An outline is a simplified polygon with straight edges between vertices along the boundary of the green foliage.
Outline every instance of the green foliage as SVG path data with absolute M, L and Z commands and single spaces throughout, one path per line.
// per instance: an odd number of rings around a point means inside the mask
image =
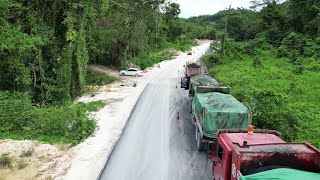
M 96 126 L 95 121 L 87 118 L 85 109 L 80 106 L 74 105 L 67 105 L 57 106 L 39 107 L 33 106 L 27 94 L 25 93 L 17 93 L 13 94 L 8 92 L 0 92 L 0 122 L 2 126 L 0 128 L 0 138 L 27 139 L 35 139 L 51 143 L 76 143 L 81 141 L 92 134 Z
M 29 149 L 31 150 L 23 151 L 20 156 L 21 157 L 31 157 L 33 154 L 34 150 L 33 149 Z
M 193 38 L 200 34 L 194 32 L 193 24 L 177 17 L 180 12 L 180 8 L 178 4 L 162 0 L 143 1 L 139 0 L 120 0 L 116 3 L 110 0 L 98 1 L 85 0 L 81 1 L 69 0 L 52 0 L 48 1 L 38 0 L 21 1 L 15 0 L 0 0 L 0 7 L 0 125 L 0 138 L 10 138 L 19 139 L 30 138 L 50 142 L 78 142 L 87 137 L 94 131 L 95 122 L 86 118 L 86 108 L 70 104 L 75 98 L 83 93 L 86 85 L 101 85 L 113 82 L 115 78 L 92 72 L 87 72 L 87 63 L 93 63 L 123 67 L 135 63 L 144 69 L 162 60 L 171 58 L 170 53 L 158 53 L 167 48 L 178 49 L 184 51 L 194 44 Z M 207 28 L 205 35 L 215 33 L 211 28 Z
M 167 52 L 163 53 L 161 53 L 153 52 L 155 53 L 143 54 L 140 55 L 135 58 L 135 64 L 139 66 L 142 69 L 144 69 L 160 62 L 160 61 L 172 59 L 172 54 Z
M 2 167 L 3 168 L 7 168 L 11 167 L 12 159 L 9 155 L 10 154 L 3 153 L 0 157 L 0 164 Z
M 107 74 L 91 71 L 88 70 L 86 76 L 86 85 L 93 86 L 100 86 L 104 85 L 109 84 L 117 80 L 118 80 L 118 79 L 112 76 L 107 75 Z
M 214 28 L 220 31 L 227 31 L 229 37 L 238 41 L 247 40 L 238 44 L 222 35 L 221 50 L 215 48 L 212 52 L 224 52 L 203 57 L 204 62 L 210 67 L 213 67 L 212 71 L 220 82 L 230 85 L 233 93 L 236 97 L 253 110 L 254 115 L 253 122 L 259 128 L 277 129 L 281 132 L 284 139 L 290 141 L 308 141 L 319 147 L 320 145 L 319 129 L 317 125 L 320 119 L 317 109 L 319 106 L 320 59 L 319 22 L 320 3 L 317 1 L 306 1 L 290 0 L 280 4 L 269 0 L 263 1 L 260 12 L 255 12 L 245 11 L 240 9 L 228 11 L 221 11 L 214 15 L 191 18 L 192 21 L 202 24 L 212 24 Z M 254 5 L 258 5 L 262 1 L 253 1 Z
M 210 68 L 214 66 L 215 65 L 222 63 L 222 60 L 220 56 L 218 55 L 220 54 L 214 53 L 206 55 L 205 55 L 201 57 L 201 60 L 205 62 L 206 65 Z
M 162 43 L 161 46 L 148 53 L 144 53 L 139 55 L 134 58 L 134 63 L 142 69 L 153 66 L 153 65 L 158 63 L 164 60 L 168 60 L 172 59 L 173 56 L 177 55 L 177 51 L 187 51 L 194 45 L 195 45 L 194 41 L 189 41 L 180 39 L 180 41 L 184 41 L 177 44 L 173 43 Z
M 203 26 L 210 25 L 218 31 L 224 31 L 226 30 L 230 38 L 240 41 L 254 39 L 258 37 L 262 37 L 266 39 L 268 43 L 278 47 L 281 45 L 281 41 L 292 32 L 305 35 L 313 39 L 319 37 L 320 9 L 320 3 L 316 0 L 301 1 L 297 0 L 279 1 L 283 3 L 276 3 L 277 1 L 268 0 L 264 1 L 252 1 L 253 6 L 260 6 L 260 11 L 255 11 L 237 8 L 239 9 L 224 10 L 212 15 L 208 15 L 189 18 L 190 21 Z
M 18 168 L 17 166 L 18 170 L 24 169 L 28 164 L 24 161 L 22 160 L 19 160 L 18 163 Z
M 262 65 L 261 61 L 258 56 L 257 56 L 253 58 L 253 67 L 256 68 L 263 66 Z
M 320 115 L 317 109 L 320 105 L 320 93 L 319 88 L 320 76 L 319 71 L 313 71 L 311 67 L 316 67 L 320 62 L 314 59 L 298 57 L 296 63 L 292 63 L 291 59 L 283 58 L 276 58 L 272 50 L 264 50 L 257 48 L 258 55 L 243 55 L 244 59 L 240 62 L 233 59 L 224 59 L 224 64 L 218 64 L 210 71 L 215 74 L 215 77 L 218 81 L 231 86 L 233 95 L 247 106 L 251 108 L 253 112 L 253 124 L 259 128 L 274 129 L 280 131 L 284 139 L 290 141 L 307 141 L 318 147 L 320 146 L 319 141 L 319 127 L 315 124 L 319 123 Z M 297 72 L 297 62 L 303 64 L 303 71 Z M 255 65 L 262 64 L 255 68 L 252 61 L 257 58 L 260 62 Z M 241 46 L 247 43 L 241 43 L 237 46 Z
M 110 0 L 102 1 L 93 1 L 87 0 L 81 1 L 67 0 L 63 1 L 55 0 L 50 1 L 34 0 L 29 1 L 3 0 L 0 4 L 0 55 L 3 59 L 0 63 L 0 90 L 14 92 L 29 92 L 33 102 L 43 105 L 55 104 L 55 105 L 67 103 L 74 99 L 82 93 L 86 84 L 92 77 L 86 78 L 88 62 L 124 67 L 136 61 L 136 57 L 144 57 L 157 51 L 162 51 L 166 44 L 178 44 L 179 48 L 185 50 L 192 42 L 195 35 L 191 33 L 194 27 L 185 20 L 176 17 L 180 12 L 180 5 L 162 0 L 149 1 L 145 2 L 140 0 L 126 1 L 121 0 L 116 3 Z M 151 55 L 153 60 L 138 64 L 145 67 L 153 65 L 158 59 L 157 55 Z M 102 77 L 92 81 L 99 84 L 113 81 Z
M 82 108 L 87 110 L 89 112 L 94 112 L 99 110 L 105 106 L 106 106 L 106 102 L 105 102 L 101 100 L 97 101 L 94 101 L 86 103 L 79 102 L 77 105 L 77 106 L 82 107 Z

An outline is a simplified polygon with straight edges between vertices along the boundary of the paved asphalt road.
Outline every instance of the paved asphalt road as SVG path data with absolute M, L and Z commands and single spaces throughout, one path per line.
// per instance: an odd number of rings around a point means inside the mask
M 126 127 L 107 164 L 100 179 L 103 180 L 212 180 L 210 161 L 207 160 L 206 153 L 197 151 L 196 147 L 195 132 L 195 128 L 191 123 L 190 115 L 189 111 L 190 103 L 188 99 L 187 91 L 175 86 L 180 78 L 171 79 L 160 78 L 162 80 L 153 81 L 148 84 L 144 90 L 133 111 Z M 178 111 L 180 114 L 180 119 L 175 118 Z

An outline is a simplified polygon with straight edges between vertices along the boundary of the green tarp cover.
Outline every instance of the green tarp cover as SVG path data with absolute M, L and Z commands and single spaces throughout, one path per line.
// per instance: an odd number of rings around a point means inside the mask
M 190 81 L 191 81 L 191 83 L 196 85 L 197 86 L 203 84 L 201 85 L 206 86 L 204 85 L 208 86 L 210 85 L 213 86 L 218 86 L 219 84 L 215 79 L 210 76 L 206 75 L 202 75 L 204 74 L 200 75 L 199 75 L 192 77 Z M 200 83 L 201 81 L 201 84 Z
M 231 129 L 233 128 L 246 129 L 250 122 L 249 113 L 248 109 L 231 95 L 229 94 L 224 94 L 216 92 L 212 92 L 210 93 L 198 93 L 194 96 L 193 103 L 193 108 L 196 113 L 201 125 L 202 125 L 203 134 L 208 137 L 212 138 L 216 138 L 216 134 L 217 130 L 222 129 Z M 203 111 L 204 109 L 204 115 Z
M 294 169 L 284 168 L 280 168 L 276 169 L 265 171 L 262 172 L 240 177 L 241 180 L 302 180 L 300 179 L 309 180 L 320 180 L 320 174 L 318 173 L 316 173 L 304 171 Z

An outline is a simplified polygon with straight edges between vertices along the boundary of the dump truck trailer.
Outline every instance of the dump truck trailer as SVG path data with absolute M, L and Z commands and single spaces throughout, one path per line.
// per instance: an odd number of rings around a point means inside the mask
M 212 77 L 208 75 L 202 74 L 192 77 L 185 76 L 181 78 L 181 88 L 184 88 L 189 91 L 189 95 L 191 102 L 190 112 L 192 113 L 192 122 L 196 127 L 196 133 L 197 147 L 200 151 L 204 150 L 206 145 L 210 142 L 216 139 L 215 135 L 218 129 L 229 128 L 246 128 L 250 123 L 250 114 L 249 110 L 232 96 L 230 94 L 230 87 L 226 86 L 222 86 Z
M 230 87 L 228 86 L 224 86 L 217 82 L 217 81 L 212 77 L 208 75 L 202 74 L 193 77 L 187 76 L 181 78 L 181 88 L 184 88 L 185 90 L 189 90 L 189 97 L 193 97 L 195 93 L 199 92 L 199 93 L 218 92 L 224 93 L 226 94 L 230 94 Z
M 243 130 L 227 129 L 219 130 L 217 134 L 217 140 L 213 143 L 209 145 L 209 158 L 212 162 L 212 173 L 215 180 L 263 180 L 267 179 L 280 180 L 293 180 L 297 179 L 316 180 L 320 180 L 320 151 L 310 144 L 308 143 L 287 143 L 279 137 L 280 133 L 275 131 L 265 130 L 254 130 L 254 133 L 248 133 Z
M 208 93 L 196 93 L 192 100 L 192 122 L 196 127 L 196 133 L 197 147 L 200 151 L 204 150 L 206 145 L 211 142 L 216 140 L 217 137 L 216 134 L 219 129 L 246 129 L 249 124 L 251 124 L 250 112 L 249 109 L 242 104 L 231 95 L 218 92 L 210 92 Z

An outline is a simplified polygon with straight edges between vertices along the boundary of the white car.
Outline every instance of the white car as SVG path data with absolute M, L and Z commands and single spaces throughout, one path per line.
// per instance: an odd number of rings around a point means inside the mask
M 143 72 L 136 68 L 129 68 L 125 70 L 121 70 L 120 73 L 121 76 L 134 76 L 139 77 L 137 76 L 142 76 L 142 74 Z

